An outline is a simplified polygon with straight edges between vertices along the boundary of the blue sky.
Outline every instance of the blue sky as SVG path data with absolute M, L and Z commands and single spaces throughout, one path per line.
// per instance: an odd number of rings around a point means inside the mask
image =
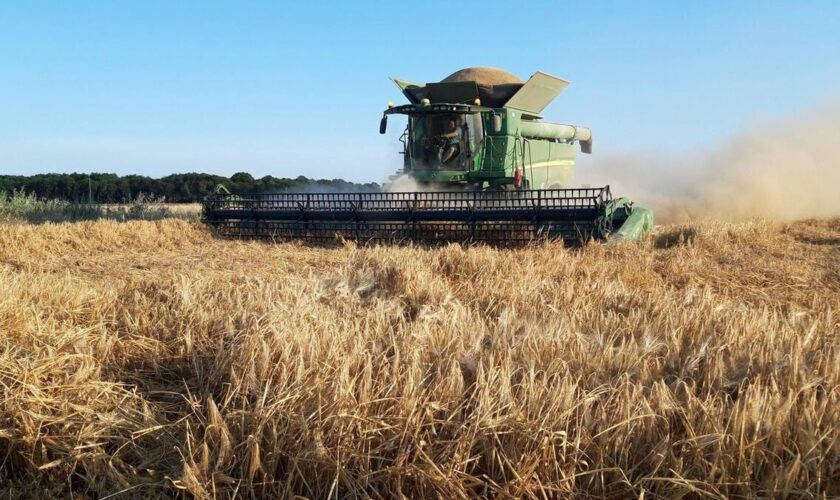
M 707 1 L 703 2 L 455 2 L 447 1 L 350 3 L 280 2 L 5 2 L 0 5 L 0 174 L 102 171 L 160 176 L 176 172 L 201 171 L 227 175 L 239 171 L 280 176 L 339 177 L 359 181 L 381 181 L 401 164 L 396 139 L 400 128 L 393 119 L 386 137 L 378 135 L 378 121 L 388 100 L 402 102 L 387 76 L 434 82 L 461 67 L 497 65 L 526 78 L 538 69 L 571 80 L 573 84 L 544 112 L 547 120 L 591 126 L 595 135 L 596 152 L 659 151 L 673 153 L 707 147 L 767 118 L 788 115 L 840 97 L 840 2 Z

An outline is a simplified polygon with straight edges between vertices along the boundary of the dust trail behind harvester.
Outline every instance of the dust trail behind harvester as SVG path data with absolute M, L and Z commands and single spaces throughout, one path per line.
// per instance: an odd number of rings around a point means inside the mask
M 658 222 L 667 223 L 699 218 L 737 220 L 755 217 L 785 220 L 813 217 L 840 216 L 840 101 L 834 101 L 819 108 L 785 120 L 777 120 L 757 126 L 711 150 L 684 157 L 652 154 L 625 154 L 594 158 L 592 167 L 581 169 L 578 180 L 595 185 L 612 184 L 616 193 L 628 193 L 637 201 L 653 208 Z

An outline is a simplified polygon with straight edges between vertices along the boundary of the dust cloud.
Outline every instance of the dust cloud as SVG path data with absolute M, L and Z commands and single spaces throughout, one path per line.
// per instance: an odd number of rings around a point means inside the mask
M 450 191 L 455 192 L 462 191 L 465 189 L 458 185 L 450 185 L 440 184 L 434 185 L 418 183 L 412 176 L 403 174 L 390 181 L 383 184 L 383 191 L 391 193 L 404 192 L 433 192 Z
M 578 165 L 576 181 L 593 185 L 610 184 L 614 195 L 630 197 L 641 205 L 652 208 L 659 223 L 677 222 L 700 218 L 739 220 L 755 217 L 783 220 L 817 217 L 840 216 L 840 101 L 834 101 L 816 109 L 785 119 L 779 119 L 759 125 L 711 149 L 679 157 L 653 153 L 633 153 L 601 157 L 593 156 L 591 166 Z
M 420 185 L 415 179 L 408 175 L 402 175 L 397 177 L 391 181 L 384 184 L 383 190 L 390 193 L 401 192 L 413 192 L 422 191 L 422 187 Z

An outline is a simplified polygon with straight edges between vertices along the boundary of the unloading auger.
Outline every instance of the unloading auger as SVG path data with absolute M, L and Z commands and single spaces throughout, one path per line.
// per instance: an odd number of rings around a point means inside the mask
M 223 236 L 283 240 L 386 242 L 414 241 L 423 243 L 482 242 L 494 244 L 519 244 L 541 239 L 562 239 L 568 242 L 611 239 L 638 240 L 653 227 L 653 213 L 625 198 L 613 198 L 608 186 L 571 188 L 577 142 L 584 153 L 592 153 L 592 133 L 587 127 L 540 122 L 542 110 L 568 85 L 567 81 L 539 72 L 524 83 L 508 72 L 492 68 L 469 68 L 457 72 L 438 83 L 419 85 L 393 78 L 410 103 L 399 106 L 388 105 L 380 124 L 380 133 L 385 133 L 389 115 L 405 115 L 408 123 L 400 139 L 403 145 L 404 164 L 383 192 L 351 193 L 233 193 L 218 191 L 204 200 L 203 220 Z M 399 185 L 406 178 L 418 189 L 400 193 Z

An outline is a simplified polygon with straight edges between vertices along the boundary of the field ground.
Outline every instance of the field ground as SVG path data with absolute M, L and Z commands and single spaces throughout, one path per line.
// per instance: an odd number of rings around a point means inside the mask
M 107 219 L 120 221 L 139 220 L 160 220 L 170 218 L 189 220 L 198 219 L 201 211 L 201 203 L 165 203 L 157 200 L 140 197 L 131 203 L 113 204 L 83 203 L 58 200 L 42 200 L 33 194 L 22 191 L 9 193 L 0 191 L 0 222 L 27 222 L 32 223 L 57 222 L 75 222 Z
M 325 248 L 216 240 L 197 222 L 174 220 L 0 225 L 0 451 L 0 494 L 23 497 L 33 486 L 62 499 L 69 490 L 94 497 L 117 493 L 141 498 L 186 493 L 199 497 L 250 495 L 463 497 L 479 495 L 653 497 L 839 496 L 840 485 L 840 219 L 777 224 L 759 221 L 735 224 L 708 222 L 662 228 L 646 243 L 566 249 L 555 243 L 511 251 L 488 248 Z
M 174 216 L 179 219 L 182 215 L 186 218 L 198 218 L 201 211 L 201 203 L 173 203 L 157 202 L 155 203 L 146 203 L 147 206 L 160 208 L 166 211 L 170 216 Z M 102 206 L 117 210 L 129 211 L 134 204 L 106 204 Z

